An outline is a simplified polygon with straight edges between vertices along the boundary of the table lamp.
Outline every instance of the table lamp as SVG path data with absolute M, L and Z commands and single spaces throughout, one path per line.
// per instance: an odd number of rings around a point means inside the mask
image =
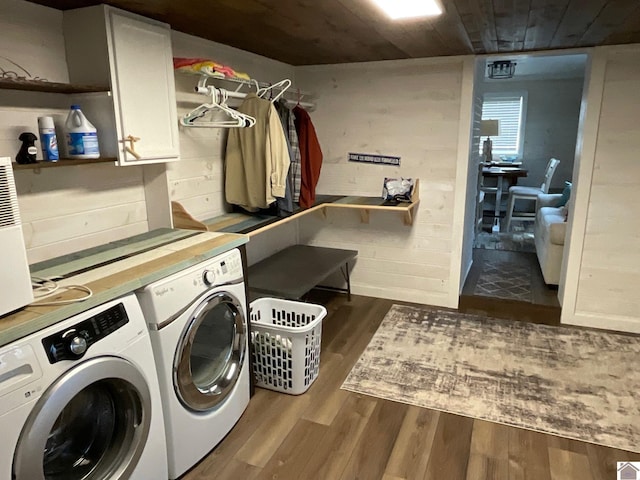
M 480 136 L 486 136 L 487 138 L 483 143 L 483 155 L 485 163 L 490 163 L 492 160 L 492 142 L 490 136 L 499 136 L 499 120 L 495 119 L 491 119 L 487 120 L 481 120 L 480 125 Z

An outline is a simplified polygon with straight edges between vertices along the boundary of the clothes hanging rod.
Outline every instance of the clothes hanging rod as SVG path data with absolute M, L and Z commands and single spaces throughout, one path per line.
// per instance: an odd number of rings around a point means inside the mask
M 232 98 L 244 99 L 248 95 L 245 93 L 232 91 L 225 89 L 211 86 L 207 87 L 196 86 L 194 89 L 196 93 L 204 94 L 207 95 L 211 93 L 210 88 L 212 88 L 226 94 L 227 97 Z
M 203 87 L 198 85 L 193 89 L 197 93 L 204 94 L 206 95 L 211 93 L 209 88 L 213 88 L 224 93 L 227 97 L 231 98 L 244 99 L 249 94 L 241 92 L 232 91 L 217 87 L 212 86 L 208 87 Z M 298 104 L 302 107 L 315 108 L 315 104 L 310 102 L 298 101 L 294 99 L 289 99 L 283 98 L 284 101 L 289 104 L 298 105 Z
M 216 75 L 212 75 L 203 71 L 198 72 L 188 72 L 216 80 L 225 81 L 252 86 L 256 85 L 261 88 L 272 87 L 276 82 L 264 82 L 253 79 L 249 80 L 239 78 L 227 77 L 220 77 Z M 311 96 L 307 93 L 305 93 L 306 96 Z M 274 88 L 279 88 L 278 86 Z M 299 92 L 302 94 L 304 92 Z
M 281 99 L 288 104 L 290 104 L 295 105 L 293 106 L 299 105 L 302 107 L 306 107 L 312 109 L 313 109 L 317 106 L 315 104 L 310 102 L 298 101 L 294 99 Z
M 281 91 L 284 89 L 276 84 L 279 82 L 273 83 L 258 81 L 254 79 L 249 80 L 230 77 L 220 77 L 217 75 L 212 75 L 205 71 L 201 71 L 199 72 L 185 72 L 191 74 L 195 74 L 201 77 L 201 79 L 198 83 L 198 87 L 206 87 L 206 83 L 207 79 L 219 80 L 237 84 L 261 88 L 272 88 Z M 296 96 L 300 98 L 307 97 L 313 98 L 313 96 L 307 92 L 300 91 L 297 89 L 290 89 L 288 86 L 282 94 L 290 96 Z M 296 98 L 292 99 L 288 97 L 288 101 L 293 101 L 309 108 L 315 108 L 315 102 L 304 102 L 300 101 Z M 237 97 L 230 95 L 228 97 L 237 98 L 245 98 L 243 97 Z

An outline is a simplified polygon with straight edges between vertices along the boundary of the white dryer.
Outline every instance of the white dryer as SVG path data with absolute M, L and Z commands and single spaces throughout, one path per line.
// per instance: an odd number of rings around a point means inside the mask
M 92 309 L 0 348 L 0 429 L 3 446 L 0 450 L 0 478 L 19 480 L 146 480 L 167 478 L 166 446 L 158 383 L 150 340 L 136 295 L 132 294 Z
M 161 388 L 167 438 L 169 478 L 174 480 L 192 467 L 219 443 L 234 426 L 248 405 L 250 393 L 250 376 L 247 331 L 246 297 L 242 263 L 239 250 L 235 249 L 184 270 L 150 285 L 137 293 L 150 330 Z

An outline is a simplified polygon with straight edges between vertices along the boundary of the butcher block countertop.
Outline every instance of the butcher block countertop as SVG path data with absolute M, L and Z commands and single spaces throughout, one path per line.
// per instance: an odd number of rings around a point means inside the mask
M 32 277 L 63 277 L 58 282 L 61 286 L 76 284 L 86 285 L 94 292 L 92 297 L 81 302 L 57 306 L 38 306 L 38 300 L 14 313 L 0 317 L 0 347 L 94 307 L 134 291 L 167 276 L 249 242 L 247 236 L 229 233 L 201 232 L 172 229 L 160 229 L 30 266 Z M 47 302 L 83 297 L 86 293 L 76 290 L 66 290 L 39 300 Z

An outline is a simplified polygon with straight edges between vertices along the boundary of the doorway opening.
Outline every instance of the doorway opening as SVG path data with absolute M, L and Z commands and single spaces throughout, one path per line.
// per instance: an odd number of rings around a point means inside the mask
M 475 67 L 470 160 L 470 168 L 478 172 L 476 191 L 476 213 L 473 224 L 464 226 L 473 232 L 473 261 L 462 290 L 460 302 L 461 309 L 475 304 L 477 310 L 490 311 L 493 307 L 479 308 L 481 304 L 494 305 L 504 302 L 504 307 L 510 311 L 523 304 L 541 309 L 559 322 L 560 314 L 558 288 L 563 251 L 564 237 L 550 239 L 546 221 L 539 221 L 542 206 L 562 210 L 573 182 L 580 113 L 586 74 L 587 54 L 553 54 L 543 53 L 477 58 Z M 512 72 L 490 79 L 490 66 L 497 62 L 501 66 L 510 60 Z M 549 178 L 548 169 L 554 158 L 560 161 Z M 547 194 L 538 198 L 537 193 Z M 532 195 L 520 195 L 521 191 Z

